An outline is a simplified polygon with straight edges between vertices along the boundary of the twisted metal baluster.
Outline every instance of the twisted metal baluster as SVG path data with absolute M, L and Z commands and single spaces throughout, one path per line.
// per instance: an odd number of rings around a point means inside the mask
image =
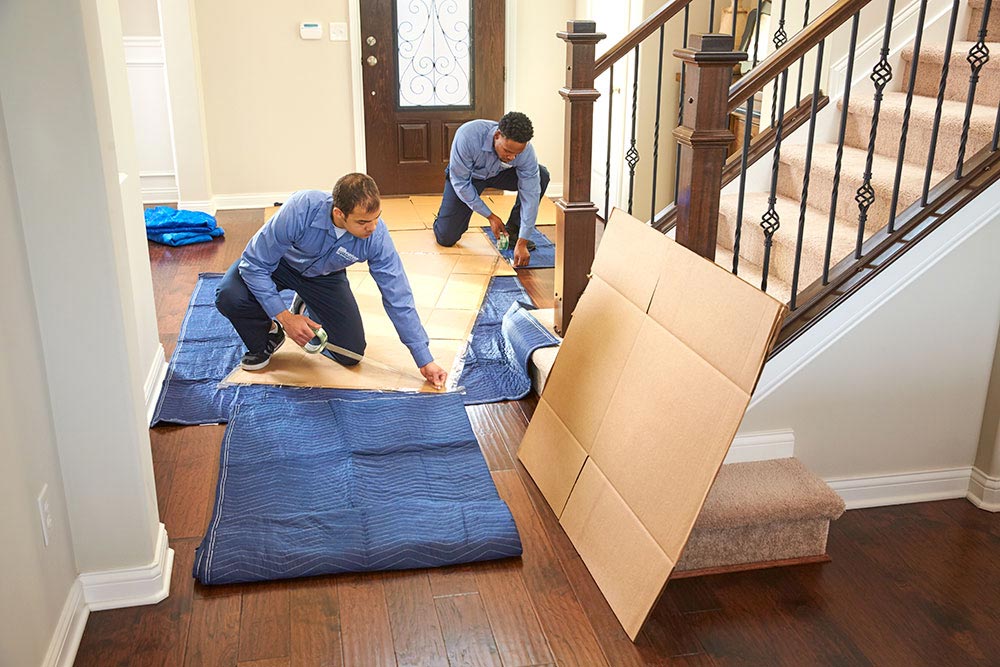
M 832 244 L 835 226 L 843 151 L 849 108 L 855 55 L 858 32 L 860 11 L 853 17 L 844 92 L 842 107 L 842 112 L 835 163 L 826 248 L 825 247 L 824 264 L 822 282 L 824 286 L 828 284 L 832 250 Z
M 816 63 L 810 113 L 810 119 L 804 168 L 804 176 L 802 189 L 793 275 L 791 290 L 790 309 L 795 311 L 798 286 L 809 188 L 812 156 L 815 136 L 815 129 L 823 59 L 824 54 L 825 40 L 821 40 L 817 47 Z
M 988 22 L 991 6 L 991 0 L 987 0 L 984 4 L 983 13 L 977 41 L 971 48 L 966 59 L 970 63 L 971 69 L 969 88 L 964 116 L 956 170 L 956 178 L 961 178 L 963 174 L 963 165 L 970 126 L 971 116 L 976 89 L 981 69 L 989 61 L 989 50 L 985 43 Z
M 656 192 L 658 164 L 659 134 L 662 88 L 663 59 L 664 39 L 665 25 L 661 25 L 659 32 L 658 68 L 657 73 L 657 88 L 654 125 L 651 199 L 650 220 L 650 224 L 655 224 L 655 220 L 657 211 L 656 206 Z
M 881 103 L 885 87 L 892 78 L 892 70 L 888 61 L 889 45 L 894 12 L 895 0 L 889 0 L 880 60 L 875 66 L 870 77 L 875 87 L 874 103 L 866 162 L 862 185 L 858 188 L 855 200 L 859 206 L 858 233 L 855 254 L 855 259 L 860 259 L 863 240 L 869 210 L 875 199 L 874 189 L 871 185 L 872 169 Z
M 924 24 L 927 8 L 927 0 L 922 0 L 921 2 L 917 24 L 917 32 L 915 38 L 911 66 L 901 132 L 893 190 L 890 208 L 890 214 L 888 226 L 888 232 L 893 234 L 902 175 L 907 138 L 908 127 L 917 71 L 918 69 Z
M 778 28 L 774 34 L 773 41 L 776 51 L 787 43 L 788 37 L 784 28 L 787 0 L 782 0 L 782 4 L 779 21 Z M 777 105 L 778 91 L 776 86 L 772 96 L 771 128 L 775 126 L 776 118 L 778 112 Z
M 683 124 L 684 112 L 684 104 L 686 77 L 686 65 L 682 61 L 681 66 L 681 74 L 679 90 L 678 126 Z M 676 145 L 675 160 L 674 197 L 676 202 L 677 193 L 679 188 L 680 163 L 681 157 L 681 146 L 679 142 Z M 686 48 L 688 44 L 689 14 L 690 3 L 684 7 L 683 32 L 683 47 Z
M 953 0 L 952 8 L 945 48 L 944 57 L 934 118 L 921 198 L 920 205 L 926 207 L 935 158 L 937 139 L 940 124 L 949 68 L 953 47 L 959 9 L 959 0 Z
M 760 224 L 764 232 L 765 238 L 765 246 L 762 270 L 762 277 L 761 290 L 766 291 L 768 278 L 770 255 L 774 234 L 780 227 L 780 218 L 775 208 L 777 185 L 784 120 L 784 111 L 788 74 L 787 68 L 781 73 L 780 96 L 780 103 L 776 128 L 774 153 L 773 157 L 768 209 L 763 216 Z
M 630 148 L 626 151 L 625 159 L 629 166 L 629 188 L 628 213 L 632 215 L 633 209 L 633 201 L 635 168 L 638 163 L 640 158 L 636 146 L 637 108 L 638 93 L 639 53 L 639 45 L 636 45 L 634 52 L 634 64 L 633 93 L 632 116 L 631 135 Z
M 804 60 L 805 56 L 803 55 L 799 60 L 799 70 L 797 83 L 796 100 L 796 107 L 800 107 L 802 100 L 802 88 L 803 82 Z M 810 5 L 810 0 L 805 1 L 804 11 L 803 30 L 807 27 L 809 21 Z
M 609 69 L 608 121 L 606 162 L 605 197 L 605 224 L 609 219 L 610 211 L 609 204 L 610 206 L 611 162 L 612 129 L 614 84 L 613 83 L 614 63 Z

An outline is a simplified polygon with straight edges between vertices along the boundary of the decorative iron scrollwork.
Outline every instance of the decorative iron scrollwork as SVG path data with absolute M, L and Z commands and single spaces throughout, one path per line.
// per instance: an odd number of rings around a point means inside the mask
M 471 8 L 469 0 L 397 0 L 396 15 L 399 91 L 399 107 L 446 106 L 469 107 L 472 103 L 471 76 L 472 49 L 471 38 Z

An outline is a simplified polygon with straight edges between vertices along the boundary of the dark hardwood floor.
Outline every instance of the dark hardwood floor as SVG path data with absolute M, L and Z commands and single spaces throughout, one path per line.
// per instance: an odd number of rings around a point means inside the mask
M 469 408 L 469 414 L 499 491 L 512 510 L 524 544 L 523 559 L 440 569 L 329 577 L 248 585 L 201 587 L 191 577 L 193 554 L 210 517 L 223 426 L 157 427 L 151 433 L 159 510 L 176 554 L 170 596 L 158 605 L 91 613 L 75 665 L 79 667 L 235 665 L 261 667 L 353 667 L 467 665 L 621 667 L 644 665 L 711 666 L 765 666 L 860 665 L 899 666 L 1000 665 L 1000 516 L 980 511 L 964 500 L 850 511 L 831 527 L 830 563 L 672 581 L 636 644 L 627 639 L 587 571 L 514 454 L 535 404 L 534 399 Z M 187 303 L 199 271 L 225 271 L 262 220 L 262 210 L 219 213 L 228 236 L 212 243 L 178 249 L 150 246 L 160 332 L 168 354 L 172 351 Z M 552 270 L 531 272 L 524 283 L 542 307 L 551 307 Z

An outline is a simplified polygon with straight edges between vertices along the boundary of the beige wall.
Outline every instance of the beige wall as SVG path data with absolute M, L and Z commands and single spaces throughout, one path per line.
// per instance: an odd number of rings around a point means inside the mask
M 122 34 L 126 36 L 160 36 L 160 29 L 158 15 L 157 0 L 118 0 L 122 27 Z
M 293 2 L 255 4 L 251 9 L 236 0 L 194 0 L 213 194 L 217 196 L 291 191 L 302 188 L 328 189 L 338 176 L 355 168 L 355 131 L 364 121 L 354 117 L 349 42 L 331 42 L 326 35 L 328 21 L 348 21 L 348 0 L 297 0 Z M 562 181 L 562 101 L 557 92 L 564 82 L 564 44 L 554 36 L 572 16 L 574 3 L 570 0 L 548 3 L 516 0 L 516 46 L 514 70 L 514 106 L 531 116 L 536 128 L 535 146 L 542 162 L 550 168 L 554 184 Z M 298 23 L 304 20 L 318 20 L 324 25 L 324 39 L 303 42 L 298 35 Z
M 979 438 L 975 466 L 984 473 L 992 477 L 1000 477 L 1000 337 L 998 337 L 997 344 L 993 360 L 989 386 L 986 398 L 984 413 Z
M 1000 265 L 995 259 L 1000 247 L 1000 183 L 983 194 L 768 364 L 740 432 L 747 433 L 792 428 L 796 434 L 795 455 L 823 478 L 847 478 L 968 467 L 975 461 L 1000 322 Z M 957 244 L 944 253 L 950 238 Z M 873 312 L 864 308 L 874 302 Z

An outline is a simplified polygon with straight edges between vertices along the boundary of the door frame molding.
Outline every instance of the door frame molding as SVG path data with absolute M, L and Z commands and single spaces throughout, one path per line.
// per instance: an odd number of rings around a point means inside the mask
M 361 54 L 362 35 L 360 21 L 360 0 L 348 0 L 349 16 L 349 33 L 351 60 L 351 79 L 353 96 L 355 169 L 366 174 L 367 168 L 364 99 L 363 72 Z M 510 27 L 516 23 L 516 0 L 505 0 L 504 71 L 504 109 L 509 110 L 515 107 L 515 96 L 514 77 L 510 75 L 513 71 L 516 63 L 514 31 Z

